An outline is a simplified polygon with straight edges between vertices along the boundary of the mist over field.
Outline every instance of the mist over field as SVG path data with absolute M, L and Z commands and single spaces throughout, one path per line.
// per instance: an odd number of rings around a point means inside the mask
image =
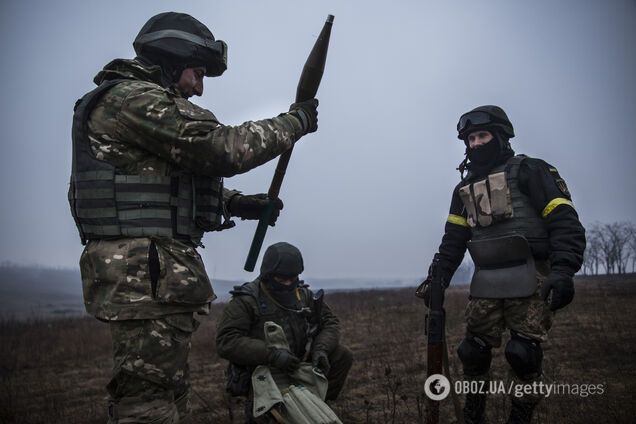
M 25 319 L 33 317 L 46 318 L 57 318 L 84 315 L 81 279 L 79 269 L 50 268 L 50 267 L 1 264 L 0 272 L 0 317 L 10 317 Z M 422 281 L 421 277 L 409 278 L 313 278 L 305 282 L 315 289 L 323 289 L 328 292 L 382 288 L 414 287 Z M 246 282 L 237 280 L 213 279 L 212 283 L 217 297 L 216 303 L 229 301 L 230 296 L 229 292 L 234 286 Z M 459 269 L 453 281 L 465 284 L 469 279 L 471 267 L 467 265 Z

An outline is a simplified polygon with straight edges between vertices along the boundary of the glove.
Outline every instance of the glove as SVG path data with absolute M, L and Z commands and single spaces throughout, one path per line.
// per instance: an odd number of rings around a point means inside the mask
M 278 199 L 268 199 L 267 194 L 261 193 L 262 194 L 246 195 L 237 194 L 231 197 L 229 201 L 228 206 L 231 215 L 239 217 L 243 219 L 250 219 L 255 220 L 260 218 L 264 210 L 271 201 L 274 206 L 269 223 L 270 226 L 274 226 L 279 215 L 284 206 L 282 200 Z
M 327 376 L 329 372 L 331 367 L 329 362 L 327 353 L 321 350 L 317 350 L 312 353 L 312 364 L 314 368 L 318 368 L 322 371 L 323 375 Z
M 543 283 L 541 290 L 541 295 L 544 301 L 546 300 L 552 291 L 552 296 L 550 304 L 550 310 L 555 311 L 568 305 L 573 300 L 574 294 L 574 289 L 572 277 L 554 272 L 549 274 L 547 278 Z
M 301 123 L 303 135 L 317 131 L 318 115 L 317 107 L 319 103 L 316 98 L 302 102 L 295 103 L 290 106 L 289 113 L 299 119 Z
M 431 296 L 431 288 L 432 276 L 428 276 L 420 285 L 416 290 L 415 295 L 417 297 L 424 299 L 425 305 L 428 308 L 430 308 Z M 444 294 L 447 287 L 442 283 L 442 305 L 444 301 Z
M 286 372 L 290 373 L 298 369 L 300 365 L 300 359 L 294 355 L 289 351 L 285 349 L 275 349 L 270 352 L 268 360 L 269 361 L 269 365 L 282 370 Z

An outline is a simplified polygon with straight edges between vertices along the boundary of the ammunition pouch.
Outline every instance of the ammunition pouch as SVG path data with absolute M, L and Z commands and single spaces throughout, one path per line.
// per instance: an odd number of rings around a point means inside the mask
M 230 362 L 226 371 L 226 391 L 232 396 L 248 396 L 251 385 L 251 378 L 254 367 L 238 365 Z
M 468 242 L 468 249 L 475 265 L 475 269 L 470 288 L 470 295 L 475 298 L 518 298 L 531 296 L 537 288 L 536 266 L 527 239 L 520 235 L 510 235 L 501 237 Z

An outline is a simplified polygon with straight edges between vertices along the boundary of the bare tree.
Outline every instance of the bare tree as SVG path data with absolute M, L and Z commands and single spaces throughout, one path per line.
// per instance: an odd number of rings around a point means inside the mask
M 631 259 L 632 266 L 631 271 L 635 273 L 636 267 L 636 225 L 633 223 L 628 223 L 626 228 L 628 240 L 627 245 L 628 249 Z
M 619 274 L 625 273 L 629 259 L 630 253 L 628 245 L 629 237 L 629 224 L 625 222 L 617 222 L 610 224 L 606 224 L 606 228 L 609 234 L 610 239 L 613 246 L 612 247 L 616 269 Z
M 603 265 L 607 274 L 613 273 L 614 269 L 614 256 L 610 237 L 605 228 L 606 225 L 596 222 L 591 226 L 590 237 L 593 237 L 597 241 L 599 250 L 598 254 L 600 261 Z
M 601 259 L 601 251 L 600 242 L 597 235 L 595 231 L 589 231 L 587 237 L 586 244 L 586 248 L 584 254 L 583 269 L 583 273 L 590 275 L 594 274 L 598 274 L 599 266 Z
M 584 271 L 594 269 L 596 274 L 598 274 L 598 269 L 601 264 L 607 274 L 617 273 L 621 274 L 626 273 L 631 258 L 633 272 L 636 267 L 636 228 L 633 223 L 623 222 L 616 222 L 608 224 L 603 224 L 596 222 L 591 226 L 587 236 L 587 245 L 584 258 Z

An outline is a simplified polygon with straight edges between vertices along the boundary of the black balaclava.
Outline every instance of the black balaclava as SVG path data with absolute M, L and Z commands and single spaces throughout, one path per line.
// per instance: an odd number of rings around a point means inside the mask
M 274 276 L 294 278 L 301 274 L 304 269 L 304 265 L 302 255 L 298 248 L 286 242 L 280 242 L 272 245 L 267 248 L 263 256 L 260 271 L 260 278 L 264 283 L 272 296 L 279 302 L 284 305 L 290 307 L 297 303 L 295 290 L 300 283 L 296 282 L 287 286 L 275 281 Z
M 296 291 L 301 281 L 296 281 L 291 284 L 287 285 L 278 282 L 270 275 L 261 278 L 261 281 L 265 284 L 266 288 L 275 301 L 288 308 L 294 309 L 298 306 L 298 301 Z
M 483 130 L 489 131 L 493 136 L 493 140 L 486 144 L 476 149 L 471 149 L 468 145 L 468 141 L 465 139 L 466 149 L 466 155 L 469 161 L 467 168 L 475 175 L 481 176 L 485 175 L 494 167 L 505 162 L 510 158 L 514 156 L 514 152 L 510 146 L 509 139 L 496 128 L 483 128 Z

